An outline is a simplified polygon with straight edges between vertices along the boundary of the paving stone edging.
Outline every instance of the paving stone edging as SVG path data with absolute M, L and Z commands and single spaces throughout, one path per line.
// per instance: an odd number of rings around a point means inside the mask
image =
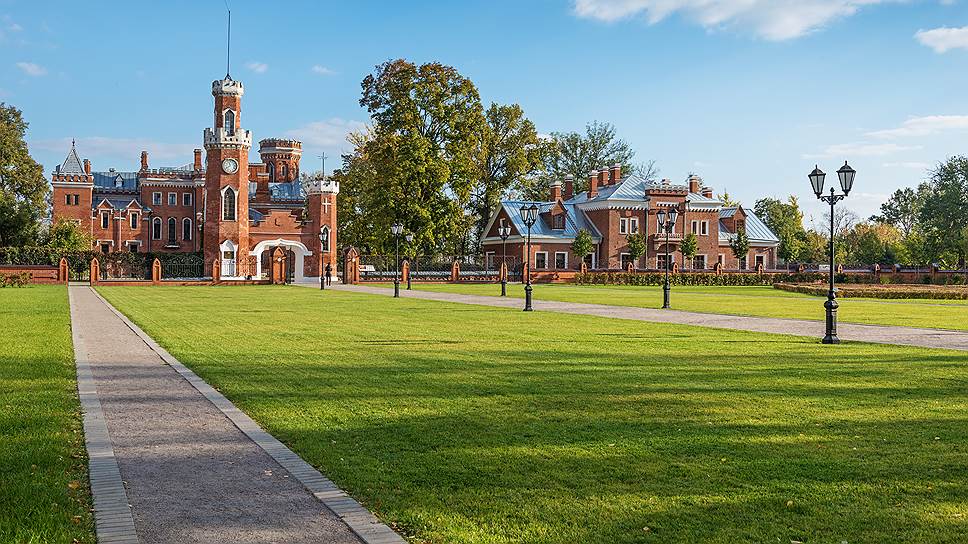
M 224 414 L 238 428 L 294 477 L 311 493 L 347 525 L 365 544 L 406 544 L 406 540 L 381 521 L 367 509 L 269 433 L 264 430 L 223 395 L 187 368 L 99 294 L 96 290 L 91 289 L 94 295 L 116 315 L 163 360 Z
M 89 459 L 89 476 L 94 508 L 97 540 L 99 544 L 139 544 L 130 506 L 113 449 L 89 360 L 85 340 L 72 325 L 72 337 L 77 376 L 78 394 L 83 413 L 83 425 L 86 447 Z M 73 296 L 68 289 L 72 323 L 74 318 L 74 303 Z

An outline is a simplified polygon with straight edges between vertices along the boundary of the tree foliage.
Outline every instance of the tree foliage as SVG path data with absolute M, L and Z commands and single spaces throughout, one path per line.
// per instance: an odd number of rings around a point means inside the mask
M 927 183 L 921 183 L 916 189 L 904 188 L 896 190 L 887 201 L 880 206 L 881 214 L 870 217 L 871 221 L 890 224 L 899 229 L 904 236 L 910 235 L 919 225 L 922 209 L 931 191 L 931 186 Z
M 25 139 L 28 123 L 24 121 L 20 109 L 0 102 L 0 246 L 24 246 L 36 243 L 41 221 L 46 216 L 49 188 L 40 165 L 29 155 Z
M 42 243 L 44 247 L 64 252 L 86 251 L 91 249 L 93 244 L 93 239 L 90 233 L 83 232 L 79 225 L 76 222 L 62 218 L 54 222 L 42 235 Z
M 788 262 L 802 260 L 806 247 L 806 231 L 803 225 L 803 214 L 799 207 L 796 197 L 791 195 L 786 203 L 774 198 L 764 198 L 756 201 L 754 205 L 754 212 L 777 236 L 780 241 L 777 256 Z
M 921 205 L 919 222 L 930 255 L 935 259 L 950 265 L 956 263 L 960 267 L 964 266 L 968 241 L 966 230 L 968 226 L 968 156 L 951 157 L 932 171 L 929 182 L 931 192 Z
M 573 241 L 571 248 L 573 253 L 580 258 L 583 258 L 594 250 L 594 244 L 592 236 L 586 229 L 582 228 L 578 232 Z
M 738 259 L 743 259 L 747 257 L 750 249 L 750 242 L 746 232 L 745 228 L 737 228 L 736 233 L 730 237 L 730 247 L 734 255 Z
M 686 261 L 691 261 L 698 251 L 698 237 L 693 233 L 688 233 L 683 239 L 680 250 L 684 261 L 684 266 Z
M 627 250 L 632 261 L 635 262 L 645 253 L 646 247 L 646 240 L 644 236 L 641 232 L 629 233 L 626 238 L 627 246 Z

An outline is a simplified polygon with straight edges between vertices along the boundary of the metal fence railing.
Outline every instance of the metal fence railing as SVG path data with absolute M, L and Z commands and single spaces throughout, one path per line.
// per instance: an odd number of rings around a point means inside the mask
M 161 280 L 192 280 L 207 279 L 204 260 L 200 258 L 192 258 L 177 262 L 161 262 Z

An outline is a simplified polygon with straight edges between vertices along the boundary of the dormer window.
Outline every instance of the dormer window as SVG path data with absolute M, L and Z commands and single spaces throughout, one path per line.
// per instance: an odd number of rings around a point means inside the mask
M 228 136 L 234 136 L 236 127 L 236 116 L 234 110 L 229 109 L 224 112 L 224 128 Z
M 123 179 L 121 175 L 119 174 L 115 179 L 115 187 L 118 188 L 122 188 L 123 186 Z
M 562 214 L 557 214 L 552 217 L 552 222 L 553 226 L 552 228 L 557 230 L 561 230 L 565 229 L 565 214 L 561 213 Z

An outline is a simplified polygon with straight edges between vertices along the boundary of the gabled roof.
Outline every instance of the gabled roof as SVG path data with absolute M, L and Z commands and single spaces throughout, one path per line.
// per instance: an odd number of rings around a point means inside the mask
M 579 204 L 589 202 L 614 201 L 617 200 L 629 201 L 631 200 L 644 202 L 646 185 L 650 183 L 646 179 L 634 174 L 620 180 L 617 184 L 599 188 L 598 193 L 594 198 L 589 199 L 587 191 L 575 195 L 564 203 L 568 204 Z
M 557 238 L 565 240 L 574 238 L 580 229 L 584 229 L 590 233 L 593 238 L 601 239 L 601 234 L 595 226 L 587 217 L 583 211 L 576 207 L 574 203 L 564 202 L 563 206 L 567 215 L 564 229 L 553 229 L 540 217 L 531 230 L 532 237 Z M 520 215 L 520 210 L 522 206 L 534 204 L 538 206 L 540 214 L 550 212 L 555 206 L 556 202 L 541 202 L 510 200 L 501 202 L 502 208 L 510 219 L 516 231 L 523 235 L 528 231 Z
M 60 173 L 70 173 L 83 174 L 84 170 L 83 165 L 77 154 L 73 139 L 71 148 L 64 162 L 60 167 Z
M 689 192 L 687 198 L 691 204 L 701 204 L 718 205 L 722 206 L 723 202 L 715 198 L 711 198 L 703 196 L 702 194 Z
M 109 189 L 120 188 L 118 189 L 135 190 L 138 188 L 138 172 L 129 172 L 108 171 L 104 172 L 92 172 L 95 187 Z M 120 186 L 117 185 L 118 181 L 120 181 Z
M 778 237 L 752 212 L 744 208 L 743 211 L 746 214 L 745 225 L 747 236 L 751 242 L 762 243 L 779 243 Z M 729 231 L 723 219 L 727 219 L 733 217 L 739 207 L 729 207 L 727 208 L 722 208 L 719 213 L 720 220 L 719 229 L 719 238 L 720 242 L 729 243 L 731 237 L 734 233 Z
M 120 198 L 104 197 L 96 201 L 95 208 L 99 207 L 103 204 L 106 203 L 114 209 L 122 210 L 131 207 L 132 203 L 136 208 L 142 208 L 136 198 Z

